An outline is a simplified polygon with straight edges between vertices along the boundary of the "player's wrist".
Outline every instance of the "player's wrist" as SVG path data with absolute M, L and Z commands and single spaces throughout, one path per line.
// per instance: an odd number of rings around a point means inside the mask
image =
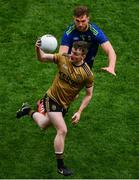
M 80 108 L 77 112 L 81 114 L 82 112 L 82 110 Z
M 116 67 L 112 64 L 111 63 L 108 67 L 109 69 L 114 70 L 115 68 Z

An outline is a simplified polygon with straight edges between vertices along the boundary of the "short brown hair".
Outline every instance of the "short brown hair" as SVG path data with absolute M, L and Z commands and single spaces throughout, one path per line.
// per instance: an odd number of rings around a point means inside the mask
M 84 41 L 75 41 L 73 44 L 73 48 L 77 49 L 81 49 L 82 53 L 86 55 L 88 51 L 88 43 Z
M 89 11 L 87 7 L 85 6 L 78 6 L 74 9 L 74 13 L 73 13 L 75 17 L 79 17 L 85 15 L 89 16 Z

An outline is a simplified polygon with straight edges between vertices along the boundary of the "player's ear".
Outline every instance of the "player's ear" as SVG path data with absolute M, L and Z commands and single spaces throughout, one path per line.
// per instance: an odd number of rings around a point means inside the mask
M 74 16 L 73 15 L 73 20 L 76 21 L 76 17 Z
M 82 57 L 84 61 L 85 58 L 86 56 L 84 53 Z
M 87 15 L 88 23 L 90 21 L 90 17 L 88 16 Z

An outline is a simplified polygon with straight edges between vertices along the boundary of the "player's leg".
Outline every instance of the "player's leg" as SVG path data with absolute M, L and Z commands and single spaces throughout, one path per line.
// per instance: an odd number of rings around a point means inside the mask
M 55 152 L 62 153 L 63 153 L 64 149 L 64 142 L 67 132 L 67 128 L 64 120 L 62 114 L 62 112 L 48 112 L 48 115 L 51 120 L 52 125 L 53 124 L 57 131 L 57 134 L 55 138 L 54 143 Z
M 37 112 L 35 112 L 31 114 L 30 112 L 30 115 L 34 120 L 39 127 L 43 129 L 44 129 L 51 125 L 50 119 L 49 118 L 46 112 L 45 115 L 41 113 Z
M 63 158 L 64 148 L 65 139 L 67 132 L 67 127 L 63 118 L 62 112 L 48 112 L 48 115 L 51 121 L 51 122 L 56 129 L 57 133 L 54 140 L 54 147 L 57 160 L 57 167 L 58 173 L 59 173 L 66 176 L 70 175 L 73 173 L 66 167 L 65 167 Z
M 23 103 L 22 107 L 17 111 L 16 116 L 18 119 L 26 115 L 28 115 L 34 119 L 34 120 L 40 128 L 45 128 L 51 124 L 47 114 L 48 113 L 42 114 L 38 112 L 36 112 L 33 110 L 32 109 L 28 103 Z

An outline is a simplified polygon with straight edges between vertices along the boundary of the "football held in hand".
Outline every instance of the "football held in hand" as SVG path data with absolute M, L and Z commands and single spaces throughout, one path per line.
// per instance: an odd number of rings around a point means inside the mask
M 41 48 L 44 52 L 49 53 L 51 53 L 55 51 L 58 45 L 57 39 L 52 35 L 48 34 L 44 35 L 41 37 Z

